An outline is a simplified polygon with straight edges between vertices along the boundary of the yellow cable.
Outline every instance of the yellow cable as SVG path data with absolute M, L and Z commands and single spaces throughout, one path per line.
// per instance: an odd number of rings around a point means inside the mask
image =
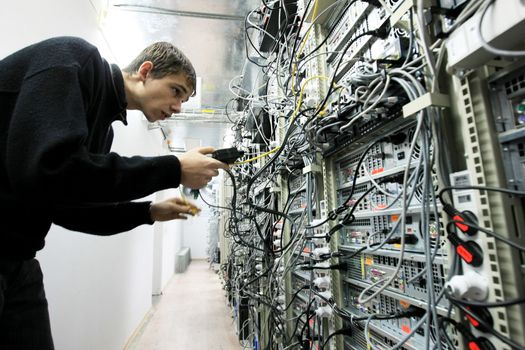
M 302 101 L 304 94 L 304 90 L 308 82 L 314 79 L 330 79 L 326 76 L 312 76 L 314 77 L 309 77 L 309 78 L 305 80 L 301 89 L 299 97 L 299 100 L 295 110 L 294 111 L 291 118 L 290 124 L 292 123 L 297 115 L 297 114 L 302 103 Z
M 236 162 L 233 164 L 236 165 L 243 164 L 251 162 L 257 160 L 275 152 L 280 149 L 281 146 L 279 146 L 267 152 L 256 157 L 245 160 L 244 161 Z
M 305 80 L 301 89 L 300 94 L 299 100 L 297 106 L 292 115 L 290 122 L 290 124 L 292 123 L 296 116 L 302 103 L 302 101 L 304 94 L 304 90 L 308 82 L 314 79 L 329 79 L 328 77 L 324 76 L 315 76 L 309 78 Z M 265 153 L 253 158 L 238 162 L 235 162 L 234 165 L 236 165 L 248 163 L 262 158 L 279 150 L 281 146 L 279 146 Z
M 304 90 L 308 82 L 314 79 L 330 79 L 326 76 L 313 76 L 305 80 L 302 86 L 300 93 L 298 104 L 291 117 L 290 124 L 293 122 L 297 114 L 302 103 L 302 101 L 304 94 Z M 267 152 L 256 157 L 245 160 L 244 161 L 236 162 L 233 164 L 236 165 L 245 164 L 262 158 L 279 150 L 281 146 L 279 146 Z

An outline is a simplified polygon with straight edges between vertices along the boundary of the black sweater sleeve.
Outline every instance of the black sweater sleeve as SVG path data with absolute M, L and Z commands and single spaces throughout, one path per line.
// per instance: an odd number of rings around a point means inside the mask
M 153 224 L 149 210 L 151 202 L 126 202 L 102 204 L 87 204 L 75 207 L 65 207 L 54 210 L 53 215 L 53 221 L 54 223 L 70 230 L 103 236 L 111 235 L 127 231 L 144 224 Z
M 27 78 L 20 90 L 7 135 L 6 162 L 7 173 L 14 191 L 22 196 L 30 196 L 36 200 L 47 198 L 55 203 L 104 202 L 118 202 L 141 198 L 159 190 L 178 186 L 180 181 L 180 163 L 176 157 L 171 155 L 154 157 L 122 157 L 115 153 L 103 154 L 95 154 L 88 151 L 86 143 L 90 131 L 86 120 L 85 99 L 82 92 L 78 67 L 61 66 L 39 72 Z

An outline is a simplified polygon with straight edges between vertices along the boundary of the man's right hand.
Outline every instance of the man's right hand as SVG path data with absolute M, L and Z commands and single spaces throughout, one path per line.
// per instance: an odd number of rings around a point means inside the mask
M 211 154 L 216 149 L 212 147 L 201 147 L 189 151 L 178 157 L 181 165 L 181 179 L 180 183 L 186 187 L 194 189 L 199 189 L 203 187 L 214 178 L 213 177 L 219 174 L 218 169 L 228 169 L 228 165 L 210 157 L 206 156 L 206 154 Z

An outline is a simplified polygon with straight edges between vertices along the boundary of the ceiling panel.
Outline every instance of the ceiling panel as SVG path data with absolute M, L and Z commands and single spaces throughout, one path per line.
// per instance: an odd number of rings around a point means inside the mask
M 192 12 L 196 12 L 216 14 L 244 16 L 248 11 L 254 8 L 261 1 L 239 0 L 168 0 L 127 0 L 119 1 L 113 0 L 112 5 L 136 5 L 146 7 Z
M 111 2 L 108 21 L 119 27 L 107 33 L 108 41 L 113 50 L 118 62 L 128 62 L 145 46 L 156 41 L 171 41 L 189 57 L 202 81 L 202 97 L 201 104 L 203 108 L 223 108 L 232 95 L 228 87 L 231 79 L 241 73 L 245 58 L 244 47 L 244 15 L 255 7 L 258 1 L 226 0 L 157 0 L 135 1 L 124 0 Z M 122 36 L 126 33 L 131 36 L 131 40 L 123 41 Z

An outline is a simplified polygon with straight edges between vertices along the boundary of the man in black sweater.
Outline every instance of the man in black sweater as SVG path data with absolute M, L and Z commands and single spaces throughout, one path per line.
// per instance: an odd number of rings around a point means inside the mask
M 0 349 L 53 349 L 47 306 L 39 263 L 34 258 L 37 251 L 44 247 L 44 239 L 52 223 L 74 230 L 99 235 L 109 235 L 130 230 L 138 225 L 183 218 L 195 209 L 178 197 L 157 203 L 132 201 L 161 190 L 183 185 L 192 188 L 202 188 L 227 165 L 205 155 L 215 151 L 210 146 L 187 152 L 179 158 L 171 155 L 152 157 L 124 157 L 109 151 L 113 140 L 112 122 L 119 121 L 127 125 L 126 110 L 141 110 L 151 123 L 181 111 L 181 106 L 195 91 L 195 72 L 189 60 L 173 45 L 163 42 L 150 45 L 127 67 L 122 70 L 116 65 L 109 65 L 94 46 L 79 38 L 58 37 L 29 46 L 0 61 L 0 211 L 1 215 L 0 244 Z

